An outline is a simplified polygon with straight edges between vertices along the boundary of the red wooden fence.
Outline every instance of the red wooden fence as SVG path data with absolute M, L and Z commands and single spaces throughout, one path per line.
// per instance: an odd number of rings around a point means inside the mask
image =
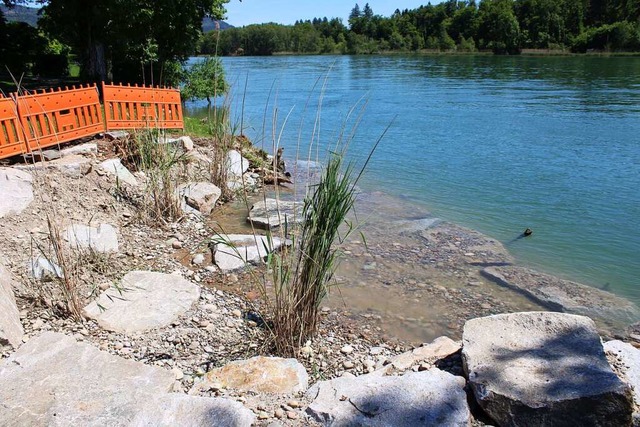
M 26 147 L 24 133 L 22 130 L 15 102 L 10 98 L 6 98 L 0 93 L 0 158 L 4 158 L 24 153 L 26 152 Z
M 107 129 L 128 129 L 145 127 L 154 128 L 172 128 L 183 129 L 184 127 L 179 90 L 171 89 L 141 87 L 135 86 L 109 85 L 102 83 L 105 111 L 105 120 Z
M 98 91 L 95 85 L 85 87 L 44 91 L 32 93 L 14 94 L 7 98 L 0 94 L 0 159 L 27 153 L 51 146 L 100 133 L 106 130 L 143 128 L 184 129 L 184 125 L 179 90 L 171 89 L 115 85 L 103 85 L 104 115 L 101 110 Z
M 29 151 L 40 149 L 81 138 L 94 135 L 104 130 L 97 86 L 91 86 L 61 90 L 42 91 L 38 93 L 13 96 L 17 104 L 23 130 L 26 136 Z

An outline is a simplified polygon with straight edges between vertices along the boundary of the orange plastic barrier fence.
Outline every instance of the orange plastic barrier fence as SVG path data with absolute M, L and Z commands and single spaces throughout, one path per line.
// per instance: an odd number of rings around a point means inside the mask
M 0 159 L 24 153 L 26 149 L 24 134 L 21 127 L 16 106 L 13 99 L 6 98 L 0 93 Z
M 99 96 L 97 86 L 91 86 L 61 90 L 52 89 L 48 92 L 44 91 L 38 93 L 13 96 L 18 106 L 18 110 L 23 129 L 27 140 L 27 150 L 32 151 L 80 138 L 91 136 L 104 131 L 104 125 L 100 108 Z
M 103 82 L 102 86 L 103 90 L 106 130 L 142 128 L 146 127 L 153 128 L 163 128 L 184 129 L 184 124 L 179 90 L 173 89 L 141 87 L 136 86 L 108 85 Z

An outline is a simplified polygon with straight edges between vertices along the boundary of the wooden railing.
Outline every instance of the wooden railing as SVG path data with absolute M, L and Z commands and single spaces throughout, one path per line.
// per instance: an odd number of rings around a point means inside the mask
M 0 159 L 27 153 L 85 137 L 89 137 L 101 132 L 122 129 L 154 128 L 161 129 L 183 129 L 184 125 L 179 90 L 162 88 L 114 85 L 103 84 L 104 115 L 101 108 L 97 86 L 76 87 L 30 93 L 11 94 L 10 98 L 3 97 L 0 93 Z

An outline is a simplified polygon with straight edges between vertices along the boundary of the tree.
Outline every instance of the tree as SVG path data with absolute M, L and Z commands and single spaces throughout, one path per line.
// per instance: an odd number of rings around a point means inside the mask
M 207 99 L 209 107 L 211 107 L 211 99 L 224 94 L 228 89 L 228 85 L 225 78 L 224 68 L 219 57 L 207 56 L 203 60 L 199 61 L 186 70 L 183 77 L 184 86 L 181 91 L 181 95 L 185 100 L 194 99 Z
M 483 42 L 483 47 L 490 48 L 496 53 L 508 53 L 510 54 L 519 53 L 520 49 L 520 27 L 517 19 L 514 13 L 512 0 L 484 0 L 480 3 L 479 12 L 480 27 L 479 25 L 478 35 Z
M 109 80 L 113 77 L 140 80 L 146 76 L 158 81 L 163 69 L 172 62 L 185 60 L 195 49 L 200 32 L 202 19 L 206 16 L 221 18 L 224 11 L 223 5 L 229 0 L 105 0 L 98 1 L 78 0 L 38 0 L 44 5 L 42 23 L 44 30 L 52 36 L 71 46 L 80 59 L 82 77 L 88 81 Z M 25 3 L 27 0 L 3 0 L 6 4 Z

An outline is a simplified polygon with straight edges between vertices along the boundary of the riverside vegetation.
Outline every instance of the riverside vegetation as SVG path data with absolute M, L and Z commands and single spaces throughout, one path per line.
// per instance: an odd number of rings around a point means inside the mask
M 447 0 L 434 5 L 430 3 L 414 9 L 396 10 L 389 18 L 376 14 L 367 2 L 362 9 L 357 3 L 350 13 L 348 23 L 344 23 L 339 19 L 318 18 L 287 25 L 268 23 L 207 33 L 200 40 L 200 53 L 213 54 L 215 46 L 219 46 L 217 52 L 223 55 L 269 55 L 279 53 L 320 54 L 369 54 L 383 52 L 414 52 L 424 50 L 440 52 L 461 52 L 492 51 L 499 54 L 518 54 L 524 49 L 567 51 L 583 53 L 591 50 L 609 52 L 640 50 L 640 4 L 636 1 L 609 0 L 605 1 L 551 0 L 497 0 L 469 1 Z

